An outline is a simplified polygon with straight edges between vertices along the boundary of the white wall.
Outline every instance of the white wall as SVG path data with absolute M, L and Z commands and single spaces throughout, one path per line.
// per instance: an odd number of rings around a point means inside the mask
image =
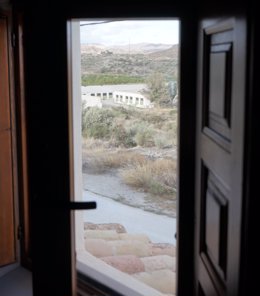
M 127 92 L 122 92 L 117 91 L 113 92 L 113 99 L 115 103 L 138 107 L 139 108 L 153 108 L 154 106 L 150 101 L 149 99 L 142 95 L 137 93 Z
M 86 102 L 85 103 L 85 106 L 88 107 L 95 107 L 102 108 L 102 105 L 101 98 L 96 96 L 92 96 L 88 94 L 82 94 L 82 101 Z

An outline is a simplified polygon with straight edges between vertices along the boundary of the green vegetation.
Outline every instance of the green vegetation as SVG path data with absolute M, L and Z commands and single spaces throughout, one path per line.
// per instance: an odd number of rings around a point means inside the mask
M 84 104 L 83 106 L 82 123 L 82 135 L 87 138 L 90 137 L 90 138 L 99 139 L 106 139 L 110 138 L 114 116 L 115 116 L 112 110 L 101 109 L 97 108 L 84 108 Z
M 171 99 L 172 99 L 163 74 L 158 72 L 154 72 L 148 77 L 146 81 L 147 89 L 144 94 L 153 102 L 160 106 L 166 105 L 165 106 L 172 104 L 171 103 Z
M 84 138 L 88 139 L 92 138 L 109 141 L 110 146 L 127 148 L 136 146 L 147 147 L 156 147 L 160 148 L 176 146 L 176 136 L 177 114 L 172 112 L 172 109 L 162 109 L 138 110 L 134 108 L 115 107 L 113 108 L 86 108 L 83 104 L 82 121 L 82 134 Z
M 176 137 L 177 113 L 172 109 L 155 108 L 147 110 L 140 110 L 133 108 L 116 107 L 112 108 L 86 108 L 83 104 L 82 123 L 83 147 L 83 171 L 101 174 L 112 169 L 116 169 L 120 170 L 120 176 L 125 183 L 136 188 L 146 191 L 153 195 L 163 197 L 170 200 L 175 196 L 176 188 L 176 162 L 173 155 L 163 159 L 143 154 L 139 151 L 149 151 L 149 149 L 156 149 L 173 148 L 176 144 Z M 128 149 L 136 146 L 136 150 Z
M 88 53 L 81 53 L 82 86 L 145 83 L 148 90 L 143 94 L 154 103 L 155 108 L 149 109 L 140 109 L 128 106 L 99 108 L 82 106 L 83 165 L 83 172 L 101 174 L 109 172 L 119 175 L 123 182 L 139 190 L 148 192 L 147 197 L 156 200 L 167 207 L 175 198 L 177 185 L 176 176 L 177 172 L 175 156 L 177 141 L 177 108 L 172 106 L 172 100 L 177 91 L 176 84 L 178 80 L 178 46 L 174 46 L 168 50 L 147 54 L 123 54 L 105 51 L 100 54 Z M 161 203 L 161 198 L 165 199 L 167 203 Z
M 83 74 L 82 77 L 82 86 L 97 85 L 106 85 L 123 84 L 145 83 L 145 80 L 143 77 L 137 76 L 119 75 L 109 74 Z
M 166 81 L 178 81 L 178 44 L 168 50 L 164 50 L 157 52 L 148 54 L 134 53 L 129 54 L 127 53 L 119 53 L 103 52 L 102 54 L 88 53 L 82 53 L 81 58 L 82 74 L 109 74 L 115 75 L 122 74 L 130 76 L 148 77 L 150 75 L 155 72 L 159 72 L 164 74 Z

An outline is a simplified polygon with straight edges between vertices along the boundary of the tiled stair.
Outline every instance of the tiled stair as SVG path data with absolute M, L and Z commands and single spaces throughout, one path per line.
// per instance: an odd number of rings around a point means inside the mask
M 176 267 L 175 246 L 170 244 L 164 244 L 152 243 L 146 235 L 142 234 L 131 234 L 127 233 L 123 226 L 119 224 L 99 224 L 85 223 L 85 247 L 88 252 L 104 261 L 111 266 L 119 270 L 132 276 L 142 282 L 161 292 L 163 296 L 170 296 L 175 295 Z

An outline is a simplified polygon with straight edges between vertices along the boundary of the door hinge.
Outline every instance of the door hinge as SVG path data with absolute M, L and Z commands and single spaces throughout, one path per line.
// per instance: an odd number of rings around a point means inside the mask
M 23 228 L 20 224 L 17 229 L 17 236 L 18 240 L 22 240 L 23 238 Z
M 14 33 L 12 33 L 11 41 L 13 49 L 14 48 L 16 47 L 16 34 Z

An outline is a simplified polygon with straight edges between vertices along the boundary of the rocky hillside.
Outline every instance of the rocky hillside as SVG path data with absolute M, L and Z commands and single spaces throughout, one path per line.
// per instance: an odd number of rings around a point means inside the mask
M 97 74 L 122 75 L 146 77 L 154 72 L 160 72 L 165 74 L 166 79 L 170 80 L 174 80 L 177 78 L 178 58 L 178 45 L 171 46 L 166 44 L 149 44 L 144 43 L 140 44 L 114 47 L 106 47 L 103 45 L 82 45 L 81 54 L 82 74 Z

